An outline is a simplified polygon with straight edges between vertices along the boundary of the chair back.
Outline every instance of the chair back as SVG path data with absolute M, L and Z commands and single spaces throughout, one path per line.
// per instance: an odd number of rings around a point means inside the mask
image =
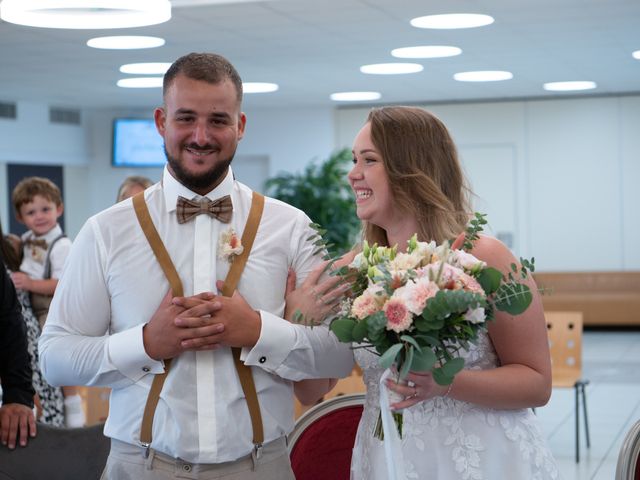
M 615 480 L 640 480 L 640 420 L 638 420 L 631 428 L 625 437 L 618 457 Z
M 26 447 L 16 447 L 13 451 L 0 445 L 0 480 L 62 480 L 79 479 L 86 480 L 99 479 L 105 466 L 110 449 L 110 439 L 103 435 L 104 424 L 99 424 L 88 427 L 76 428 L 59 428 L 37 423 L 37 437 L 29 439 Z
M 352 452 L 359 422 L 362 414 L 365 394 L 353 394 L 335 397 L 318 404 L 301 416 L 297 421 L 288 439 L 289 451 L 292 468 L 297 480 L 348 480 L 350 476 L 350 468 Z
M 552 366 L 552 382 L 554 387 L 573 387 L 582 375 L 582 348 L 583 314 L 578 311 L 547 311 L 545 314 L 551 358 Z

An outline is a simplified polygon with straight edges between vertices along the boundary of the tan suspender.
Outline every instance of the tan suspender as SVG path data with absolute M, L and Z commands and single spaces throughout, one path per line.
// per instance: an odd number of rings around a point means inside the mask
M 166 249 L 151 219 L 144 197 L 144 193 L 140 192 L 132 198 L 136 215 L 146 237 L 170 285 L 174 296 L 183 296 L 183 288 L 182 283 Z M 235 290 L 251 250 L 264 207 L 264 196 L 254 191 L 251 207 L 241 240 L 244 247 L 243 253 L 235 257 L 225 280 L 223 296 L 230 297 Z M 261 447 L 264 439 L 263 427 L 260 409 L 251 369 L 240 360 L 241 348 L 232 348 L 234 362 L 248 406 L 253 430 L 253 442 L 257 449 Z M 140 435 L 140 442 L 146 449 L 147 455 L 152 439 L 152 429 L 153 419 L 161 391 L 171 365 L 171 359 L 165 359 L 165 373 L 155 375 L 147 400 L 143 416 Z

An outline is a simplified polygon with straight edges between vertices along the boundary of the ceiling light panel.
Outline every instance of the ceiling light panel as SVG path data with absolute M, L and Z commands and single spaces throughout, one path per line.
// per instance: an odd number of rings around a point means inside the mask
M 334 101 L 366 101 L 377 100 L 381 98 L 381 94 L 379 92 L 365 91 L 361 91 L 357 92 L 339 92 L 330 94 L 330 99 Z
M 424 67 L 422 65 L 414 63 L 382 63 L 380 64 L 374 64 L 364 65 L 360 67 L 360 72 L 367 74 L 372 74 L 387 75 L 416 73 L 422 71 Z
M 142 49 L 159 47 L 165 45 L 165 40 L 159 37 L 139 36 L 107 36 L 93 38 L 87 41 L 87 45 L 92 48 L 103 49 L 125 50 L 128 49 Z
M 457 14 L 450 14 L 432 15 L 413 18 L 409 23 L 416 28 L 439 29 L 458 29 L 479 27 L 488 25 L 494 22 L 494 18 L 488 15 L 480 14 L 459 13 Z
M 163 77 L 136 77 L 134 78 L 127 78 L 118 80 L 117 85 L 118 87 L 127 88 L 155 88 L 162 87 L 163 83 Z
M 498 81 L 509 80 L 513 78 L 513 73 L 506 71 L 470 71 L 466 72 L 461 72 L 454 74 L 454 79 L 458 81 L 473 82 L 481 82 Z
M 119 70 L 123 73 L 132 74 L 140 74 L 145 75 L 160 74 L 164 75 L 171 65 L 171 63 L 140 63 L 126 64 L 121 66 Z
M 249 94 L 256 93 L 268 93 L 278 91 L 279 87 L 276 83 L 260 82 L 243 82 L 243 93 Z
M 463 52 L 460 48 L 452 46 L 415 46 L 409 47 L 397 48 L 391 51 L 391 55 L 397 58 L 438 58 L 455 56 L 459 55 Z
M 158 24 L 168 21 L 171 17 L 171 5 L 169 0 L 3 0 L 0 4 L 0 18 L 5 21 L 16 24 L 36 27 L 70 29 L 108 29 L 138 27 Z
M 544 84 L 543 88 L 548 91 L 577 91 L 594 89 L 598 86 L 595 82 L 591 81 L 565 81 L 561 82 L 549 82 Z

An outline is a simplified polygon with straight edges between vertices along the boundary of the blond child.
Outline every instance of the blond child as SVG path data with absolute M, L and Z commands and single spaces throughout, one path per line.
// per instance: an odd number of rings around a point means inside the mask
M 39 177 L 27 177 L 18 183 L 11 194 L 17 220 L 30 229 L 21 237 L 23 258 L 18 272 L 12 272 L 11 277 L 16 287 L 30 293 L 32 308 L 42 328 L 65 261 L 72 243 L 64 234 L 57 220 L 63 214 L 63 203 L 59 188 L 48 179 Z M 62 387 L 65 398 L 65 422 L 67 427 L 79 427 L 84 425 L 85 419 L 80 397 L 76 387 Z

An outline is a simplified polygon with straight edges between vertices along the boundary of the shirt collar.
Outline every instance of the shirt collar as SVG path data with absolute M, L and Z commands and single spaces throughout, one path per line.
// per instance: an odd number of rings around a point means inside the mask
M 201 196 L 180 183 L 178 180 L 174 178 L 168 170 L 166 165 L 163 172 L 162 185 L 166 205 L 168 213 L 176 210 L 178 195 L 188 199 L 193 199 Z M 211 200 L 217 199 L 226 195 L 231 195 L 233 187 L 234 177 L 230 166 L 227 174 L 220 184 L 210 191 L 205 196 Z

